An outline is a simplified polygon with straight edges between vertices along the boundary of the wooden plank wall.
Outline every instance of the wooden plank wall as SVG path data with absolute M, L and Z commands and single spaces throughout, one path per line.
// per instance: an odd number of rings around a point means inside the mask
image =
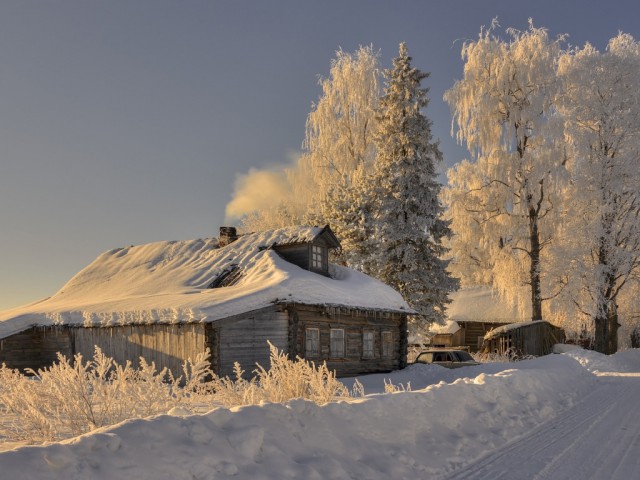
M 289 333 L 290 357 L 300 356 L 305 359 L 305 328 L 318 328 L 320 335 L 320 356 L 316 358 L 306 358 L 320 365 L 325 360 L 328 367 L 341 377 L 378 372 L 385 372 L 406 367 L 407 348 L 406 315 L 379 312 L 342 309 L 326 309 L 322 307 L 296 305 L 287 307 L 291 318 Z M 341 328 L 345 330 L 345 358 L 330 358 L 330 328 Z M 363 334 L 365 330 L 374 332 L 374 358 L 363 358 Z M 387 358 L 382 357 L 382 334 L 386 331 L 392 332 L 393 344 L 392 355 Z
M 234 362 L 238 362 L 245 371 L 245 377 L 250 378 L 253 374 L 257 363 L 268 369 L 270 365 L 270 353 L 268 341 L 288 354 L 288 314 L 277 307 L 273 306 L 216 322 L 216 326 L 219 330 L 219 355 L 218 362 L 220 376 L 229 376 L 233 378 L 233 368 Z
M 523 326 L 503 333 L 489 340 L 485 348 L 486 350 L 503 354 L 510 352 L 514 352 L 519 355 L 533 355 L 538 356 L 550 354 L 555 343 L 563 343 L 565 339 L 565 335 L 563 330 L 546 322 L 541 322 Z
M 132 325 L 108 327 L 71 327 L 75 352 L 81 353 L 85 360 L 93 357 L 96 346 L 100 347 L 105 354 L 115 359 L 118 364 L 125 364 L 129 359 L 135 367 L 139 367 L 139 358 L 143 357 L 148 363 L 154 362 L 158 370 L 167 367 L 176 377 L 182 375 L 182 365 L 187 358 L 195 360 L 196 356 L 204 351 L 206 347 L 205 329 L 203 324 L 164 324 Z
M 4 363 L 8 367 L 23 371 L 28 368 L 36 370 L 49 366 L 57 361 L 57 353 L 59 352 L 69 358 L 73 356 L 70 333 L 65 327 L 34 327 L 1 340 L 0 341 L 0 363 Z

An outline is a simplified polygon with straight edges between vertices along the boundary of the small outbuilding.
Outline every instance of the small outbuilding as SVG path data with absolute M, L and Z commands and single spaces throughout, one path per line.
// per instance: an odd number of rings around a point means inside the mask
M 447 322 L 443 325 L 434 325 L 431 329 L 432 336 L 430 340 L 431 346 L 438 347 L 452 347 L 463 348 L 472 352 L 481 351 L 485 335 L 489 332 L 500 327 L 524 320 L 527 312 L 520 312 L 500 299 L 495 291 L 487 286 L 475 286 L 461 289 L 451 295 L 452 302 L 447 308 Z
M 485 336 L 482 351 L 488 353 L 497 353 L 503 355 L 528 356 L 529 355 L 540 356 L 549 354 L 553 352 L 553 345 L 565 342 L 565 333 L 563 329 L 557 327 L 546 321 L 540 320 L 515 323 L 497 328 L 489 332 Z
M 58 352 L 70 357 L 80 353 L 85 358 L 92 357 L 96 345 L 119 363 L 143 358 L 180 376 L 183 361 L 209 350 L 212 369 L 221 376 L 233 374 L 233 363 L 238 361 L 249 375 L 258 364 L 269 366 L 269 342 L 294 358 L 298 356 L 320 363 L 324 361 L 340 376 L 389 371 L 406 367 L 407 347 L 407 315 L 414 313 L 398 293 L 388 286 L 355 270 L 329 263 L 329 251 L 341 245 L 330 228 L 326 227 L 293 227 L 239 236 L 233 227 L 223 227 L 219 238 L 156 243 L 115 249 L 104 253 L 74 277 L 54 296 L 28 306 L 0 313 L 0 361 L 14 368 L 40 368 L 54 363 Z

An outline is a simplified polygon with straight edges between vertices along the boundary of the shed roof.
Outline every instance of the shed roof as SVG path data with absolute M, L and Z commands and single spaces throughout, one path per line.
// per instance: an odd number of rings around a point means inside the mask
M 319 227 L 291 227 L 282 229 L 244 235 L 229 245 L 219 248 L 217 240 L 212 238 L 181 241 L 166 241 L 110 250 L 102 254 L 72 278 L 53 296 L 30 305 L 0 313 L 0 339 L 35 325 L 76 324 L 88 326 L 102 326 L 143 323 L 209 322 L 265 307 L 274 303 L 295 303 L 397 312 L 413 312 L 398 292 L 381 282 L 354 270 L 331 264 L 331 278 L 307 271 L 281 258 L 271 247 L 294 242 L 311 241 L 326 230 Z M 223 288 L 207 288 L 220 272 L 236 263 L 244 274 L 234 285 Z

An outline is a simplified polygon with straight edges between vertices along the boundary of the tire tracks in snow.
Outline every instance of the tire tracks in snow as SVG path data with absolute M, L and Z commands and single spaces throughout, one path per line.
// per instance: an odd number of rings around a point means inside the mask
M 531 480 L 564 479 L 599 480 L 640 478 L 640 376 L 629 377 L 621 376 L 603 377 L 599 378 L 599 385 L 576 405 L 553 419 L 495 451 L 489 453 L 461 469 L 440 477 L 447 480 L 478 480 L 487 479 Z

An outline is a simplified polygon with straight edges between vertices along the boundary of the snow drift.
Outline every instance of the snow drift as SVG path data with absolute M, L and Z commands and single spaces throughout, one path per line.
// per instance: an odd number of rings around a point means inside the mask
M 32 479 L 76 478 L 81 479 L 150 478 L 193 479 L 233 478 L 262 479 L 285 478 L 437 478 L 466 464 L 487 452 L 499 448 L 561 414 L 589 393 L 597 381 L 596 377 L 581 365 L 581 361 L 598 354 L 555 355 L 511 364 L 490 364 L 453 371 L 436 366 L 418 365 L 390 375 L 393 382 L 422 380 L 437 382 L 417 391 L 369 395 L 361 399 L 317 406 L 312 402 L 297 400 L 286 403 L 230 409 L 216 409 L 204 415 L 167 415 L 132 421 L 58 444 L 41 447 L 26 447 L 0 454 L 0 467 L 7 478 L 19 478 L 27 469 Z M 625 368 L 640 371 L 640 351 L 623 354 Z M 600 356 L 599 361 L 611 369 L 622 366 L 616 356 L 610 359 Z

